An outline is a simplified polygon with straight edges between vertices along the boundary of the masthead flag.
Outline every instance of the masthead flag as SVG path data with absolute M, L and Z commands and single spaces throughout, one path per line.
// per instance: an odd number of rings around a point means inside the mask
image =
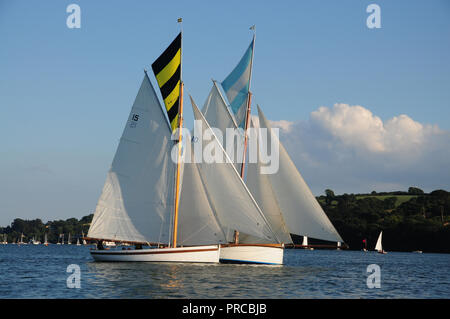
M 178 127 L 178 120 L 180 97 L 181 67 L 181 32 L 164 52 L 158 57 L 152 65 L 152 68 L 158 82 L 167 112 L 170 124 L 173 131 Z
M 225 93 L 230 103 L 230 106 L 235 116 L 236 122 L 239 126 L 243 126 L 246 115 L 247 101 L 249 90 L 251 70 L 251 63 L 253 50 L 254 38 L 238 64 L 222 83 L 221 83 Z

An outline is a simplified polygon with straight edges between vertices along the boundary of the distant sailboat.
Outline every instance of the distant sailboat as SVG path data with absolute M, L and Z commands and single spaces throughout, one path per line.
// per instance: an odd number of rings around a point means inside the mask
M 30 243 L 34 245 L 38 245 L 42 243 L 38 240 L 36 240 L 34 236 L 33 237 Z
M 308 242 L 308 238 L 307 236 L 303 236 L 302 247 L 302 248 L 310 250 L 314 250 L 314 248 L 313 247 L 309 247 Z
M 364 239 L 363 239 L 362 243 L 363 241 L 363 246 L 362 251 L 367 252 L 367 241 L 368 240 Z
M 4 245 L 8 244 L 7 239 L 7 234 L 3 234 L 3 240 L 4 241 L 0 242 L 0 244 L 6 244 Z
M 76 245 L 79 246 L 81 245 L 78 237 L 77 240 Z
M 82 243 L 83 245 L 87 245 L 87 241 L 86 243 L 84 232 L 82 230 Z
M 337 244 L 337 250 L 341 250 L 341 242 L 338 241 Z
M 57 244 L 58 245 L 64 245 L 64 234 L 60 234 L 59 237 Z
M 47 232 L 46 234 L 45 232 L 44 241 L 44 245 L 47 246 L 48 246 Z
M 23 238 L 26 237 L 22 234 L 24 233 L 21 233 L 20 240 L 18 242 L 19 245 L 24 245 L 27 243 L 23 242 Z
M 69 231 L 67 244 L 70 245 L 72 244 L 71 239 L 71 235 Z
M 378 239 L 376 243 L 375 250 L 379 253 L 384 254 L 388 253 L 384 251 L 382 247 L 382 230 L 379 235 Z

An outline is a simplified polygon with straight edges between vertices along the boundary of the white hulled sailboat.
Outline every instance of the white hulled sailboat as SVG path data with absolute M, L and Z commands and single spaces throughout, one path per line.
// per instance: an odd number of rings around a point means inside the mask
M 375 247 L 375 251 L 377 251 L 377 252 L 382 254 L 386 254 L 387 252 L 384 251 L 382 247 L 382 231 L 381 231 L 377 240 Z
M 344 242 L 338 234 L 300 174 L 276 135 L 274 135 L 270 126 L 259 107 L 258 109 L 260 128 L 267 129 L 268 140 L 265 141 L 258 136 L 258 159 L 256 163 L 248 163 L 247 180 L 246 184 L 279 240 L 270 242 L 244 234 L 240 234 L 238 242 L 221 246 L 221 262 L 254 263 L 266 263 L 265 256 L 276 255 L 270 263 L 283 264 L 283 245 L 293 243 L 290 233 L 326 240 Z M 247 128 L 251 126 L 250 115 L 251 96 L 250 87 L 251 70 L 255 37 L 238 65 L 221 84 L 230 102 L 228 106 L 215 81 L 202 111 L 211 127 L 216 127 L 225 133 L 227 128 L 237 129 L 244 126 L 244 131 L 233 145 L 235 165 L 240 168 L 241 176 L 244 180 L 245 159 L 247 140 Z M 273 174 L 261 174 L 262 163 L 260 159 L 260 148 L 269 149 L 271 144 L 279 148 L 279 170 Z M 227 151 L 229 150 L 228 142 L 224 139 Z

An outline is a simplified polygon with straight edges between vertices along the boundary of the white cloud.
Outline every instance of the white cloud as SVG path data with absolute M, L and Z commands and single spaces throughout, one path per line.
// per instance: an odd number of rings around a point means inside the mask
M 407 190 L 408 186 L 416 185 L 428 191 L 440 188 L 450 189 L 450 132 L 442 130 L 436 125 L 422 124 L 403 114 L 384 121 L 362 106 L 351 106 L 347 104 L 336 104 L 331 108 L 323 106 L 312 112 L 308 121 L 291 122 L 287 121 L 272 121 L 272 126 L 280 128 L 280 137 L 290 155 L 314 193 L 321 194 L 325 188 L 333 188 L 338 192 L 360 192 L 400 190 Z

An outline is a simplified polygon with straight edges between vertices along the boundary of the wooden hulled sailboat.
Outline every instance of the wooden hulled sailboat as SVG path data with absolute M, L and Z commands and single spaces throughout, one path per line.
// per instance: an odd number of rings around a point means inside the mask
M 220 243 L 225 243 L 228 237 L 227 230 L 236 228 L 264 238 L 270 238 L 271 234 L 270 229 L 258 211 L 256 203 L 249 204 L 248 196 L 245 192 L 245 187 L 232 165 L 216 166 L 203 163 L 183 163 L 183 158 L 181 129 L 177 141 L 172 141 L 172 131 L 182 127 L 182 109 L 183 83 L 181 79 L 181 32 L 165 52 L 152 65 L 167 109 L 168 121 L 146 72 L 129 116 L 89 229 L 87 239 L 100 241 L 110 241 L 134 244 L 137 249 L 111 250 L 100 249 L 91 250 L 91 254 L 96 261 L 159 261 L 182 262 L 219 262 Z M 177 156 L 177 162 L 173 161 L 171 157 L 173 146 Z M 171 92 L 167 90 L 166 84 L 175 87 Z M 230 217 L 224 212 L 235 211 Z M 173 93 L 178 98 L 170 100 Z M 178 74 L 178 82 L 172 78 Z M 200 115 L 194 107 L 194 115 Z M 179 112 L 171 112 L 172 107 Z M 142 246 L 150 247 L 142 250 Z
M 172 129 L 180 128 L 180 135 L 178 141 L 178 155 L 181 155 L 181 139 L 183 83 L 181 79 L 181 32 L 154 64 L 163 65 L 158 69 L 167 72 L 162 75 L 164 81 L 170 80 L 170 92 L 174 98 L 170 101 L 175 111 L 173 128 L 167 121 L 151 82 L 146 73 L 132 108 L 95 212 L 87 235 L 87 239 L 95 239 L 99 241 L 98 250 L 91 250 L 92 257 L 98 261 L 160 261 L 183 262 L 218 262 L 219 245 L 201 245 L 193 247 L 177 247 L 177 241 L 180 173 L 181 165 L 178 156 L 178 163 L 172 163 L 170 154 L 173 144 L 171 140 Z M 135 244 L 137 249 L 131 250 L 102 250 L 101 241 L 126 242 Z M 139 249 L 144 245 L 156 245 L 156 248 L 146 249 Z M 173 223 L 168 219 L 173 211 Z
M 311 192 L 276 135 L 274 135 L 270 126 L 259 107 L 258 108 L 260 128 L 267 129 L 268 140 L 263 140 L 257 134 L 258 146 L 258 160 L 254 163 L 247 163 L 246 184 L 275 233 L 278 240 L 270 242 L 241 233 L 238 241 L 230 244 L 221 246 L 221 262 L 254 263 L 264 263 L 283 264 L 283 245 L 293 243 L 290 233 L 297 234 L 330 241 L 343 241 Z M 255 36 L 251 45 L 238 65 L 221 85 L 230 101 L 229 107 L 214 80 L 213 86 L 202 111 L 210 126 L 220 129 L 224 134 L 227 128 L 237 129 L 243 127 L 243 134 L 237 136 L 235 141 L 228 142 L 224 140 L 224 145 L 232 145 L 233 153 L 239 156 L 233 158 L 236 166 L 240 166 L 241 178 L 244 178 L 245 159 L 248 134 L 247 129 L 251 126 L 250 115 L 251 94 L 249 89 Z M 260 159 L 260 148 L 270 149 L 270 144 L 279 149 L 279 170 L 272 174 L 262 174 L 261 169 L 264 165 Z M 239 159 L 240 149 L 242 154 Z

